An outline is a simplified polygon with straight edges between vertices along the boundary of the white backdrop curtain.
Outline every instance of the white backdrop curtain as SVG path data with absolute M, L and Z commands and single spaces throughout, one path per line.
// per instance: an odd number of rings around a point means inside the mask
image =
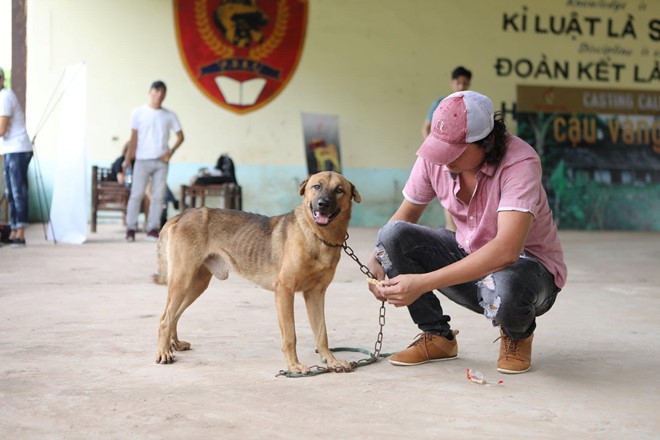
M 85 63 L 81 63 L 67 67 L 64 76 L 63 84 L 65 88 L 62 103 L 59 139 L 57 146 L 57 159 L 56 170 L 53 185 L 53 192 L 48 233 L 48 239 L 64 243 L 81 244 L 87 239 L 87 223 L 86 198 L 87 190 L 86 117 L 86 89 L 87 71 Z

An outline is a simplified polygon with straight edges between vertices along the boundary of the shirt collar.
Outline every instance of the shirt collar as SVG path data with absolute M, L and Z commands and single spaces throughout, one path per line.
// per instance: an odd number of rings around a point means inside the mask
M 497 164 L 490 164 L 485 162 L 482 166 L 480 170 L 480 172 L 489 176 L 490 177 L 492 177 L 495 173 L 497 166 Z

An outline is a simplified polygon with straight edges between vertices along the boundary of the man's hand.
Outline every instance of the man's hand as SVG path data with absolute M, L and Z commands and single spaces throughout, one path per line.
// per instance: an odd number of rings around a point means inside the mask
M 374 286 L 382 297 L 389 303 L 397 307 L 407 306 L 411 304 L 423 294 L 429 290 L 423 283 L 421 274 L 403 274 L 382 282 L 381 286 Z
M 169 150 L 162 155 L 161 155 L 159 159 L 165 163 L 168 163 L 171 158 L 173 154 L 173 150 Z
M 0 137 L 4 137 L 8 129 L 10 118 L 9 116 L 0 116 Z
M 375 256 L 375 252 L 374 252 L 368 262 L 367 266 L 371 273 L 376 277 L 375 279 L 379 281 L 384 280 L 385 276 L 384 270 L 382 266 Z M 375 297 L 377 299 L 381 301 L 386 301 L 386 298 L 380 293 L 378 285 L 372 283 L 368 283 L 368 287 L 369 289 Z

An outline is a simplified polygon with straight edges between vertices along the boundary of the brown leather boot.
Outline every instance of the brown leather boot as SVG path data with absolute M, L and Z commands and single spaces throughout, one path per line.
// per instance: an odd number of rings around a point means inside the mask
M 458 330 L 452 330 L 453 339 L 449 340 L 445 337 L 426 332 L 420 334 L 414 342 L 406 349 L 391 356 L 389 360 L 393 365 L 402 366 L 410 366 L 423 364 L 429 362 L 448 360 L 457 358 L 458 347 L 456 337 Z
M 509 374 L 517 374 L 527 372 L 531 365 L 533 333 L 528 338 L 518 341 L 514 341 L 510 338 L 500 328 L 500 351 L 497 366 L 497 370 L 502 373 Z

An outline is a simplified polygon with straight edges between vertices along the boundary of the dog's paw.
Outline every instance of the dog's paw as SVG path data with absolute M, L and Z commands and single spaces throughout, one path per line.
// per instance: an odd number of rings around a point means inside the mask
M 336 359 L 332 359 L 324 360 L 328 368 L 337 372 L 352 372 L 354 369 L 350 363 L 346 361 Z
M 174 340 L 172 341 L 171 342 L 171 346 L 174 350 L 178 351 L 182 351 L 189 350 L 191 346 L 191 344 L 185 341 L 182 341 Z
M 288 369 L 290 373 L 299 374 L 304 374 L 302 375 L 308 374 L 310 370 L 308 366 L 298 363 L 294 363 L 296 364 L 292 364 L 288 365 Z
M 168 352 L 161 352 L 157 353 L 155 360 L 156 364 L 169 364 L 174 362 L 174 354 L 170 351 Z

